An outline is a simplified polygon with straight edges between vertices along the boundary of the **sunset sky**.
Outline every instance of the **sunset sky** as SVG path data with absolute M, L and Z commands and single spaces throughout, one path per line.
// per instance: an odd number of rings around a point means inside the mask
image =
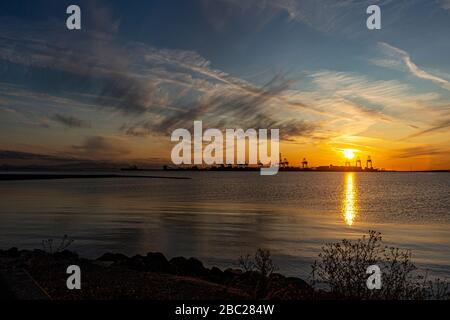
M 54 164 L 80 160 L 105 160 L 114 162 L 160 164 L 170 162 L 170 133 L 177 128 L 191 128 L 194 120 L 202 120 L 206 128 L 279 128 L 282 139 L 281 152 L 295 165 L 306 157 L 311 165 L 341 165 L 345 162 L 342 150 L 351 149 L 364 161 L 370 154 L 376 167 L 399 170 L 450 169 L 450 0 L 387 0 L 383 1 L 333 0 L 298 0 L 88 1 L 56 1 L 3 1 L 0 5 L 0 164 Z M 82 11 L 82 31 L 69 31 L 66 27 L 66 7 L 71 4 L 79 4 Z M 382 30 L 371 31 L 366 28 L 366 7 L 377 3 L 382 9 Z

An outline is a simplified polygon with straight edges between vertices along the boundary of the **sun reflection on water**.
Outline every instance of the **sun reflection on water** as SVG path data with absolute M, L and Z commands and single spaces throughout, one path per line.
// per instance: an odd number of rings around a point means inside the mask
M 354 173 L 346 173 L 345 178 L 345 183 L 344 194 L 342 202 L 342 210 L 345 222 L 348 226 L 352 226 L 358 213 L 356 188 L 354 180 Z

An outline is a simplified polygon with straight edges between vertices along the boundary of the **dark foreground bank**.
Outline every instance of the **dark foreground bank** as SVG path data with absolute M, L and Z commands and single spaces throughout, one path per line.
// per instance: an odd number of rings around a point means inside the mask
M 95 260 L 84 259 L 69 250 L 52 254 L 39 250 L 30 251 L 13 248 L 5 251 L 0 249 L 0 297 L 4 299 L 73 300 L 140 300 L 262 300 L 300 300 L 325 298 L 325 293 L 315 291 L 304 280 L 275 273 L 265 277 L 254 271 L 245 272 L 239 269 L 231 269 L 221 270 L 215 267 L 205 268 L 200 260 L 193 258 L 176 257 L 168 261 L 162 253 L 149 253 L 144 256 L 139 255 L 130 257 L 120 254 L 107 253 Z M 66 283 L 69 276 L 66 272 L 69 265 L 78 265 L 81 270 L 81 290 L 68 290 Z

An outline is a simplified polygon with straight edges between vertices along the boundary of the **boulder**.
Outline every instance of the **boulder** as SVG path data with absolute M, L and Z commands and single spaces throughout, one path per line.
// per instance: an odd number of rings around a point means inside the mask
M 118 253 L 113 253 L 107 252 L 100 257 L 95 260 L 103 261 L 107 261 L 116 262 L 125 261 L 130 258 L 122 254 Z
M 291 277 L 287 278 L 279 274 L 272 274 L 268 279 L 267 285 L 265 289 L 265 294 L 264 299 L 279 300 L 298 300 L 311 299 L 314 292 L 313 288 L 305 281 L 299 278 Z
M 128 267 L 135 270 L 142 271 L 146 271 L 147 268 L 146 267 L 145 258 L 141 255 L 136 255 L 132 257 L 120 263 L 120 264 Z
M 210 271 L 209 269 L 208 280 L 215 283 L 222 284 L 224 283 L 225 279 L 223 271 L 216 267 L 212 267 Z
M 243 273 L 241 269 L 239 269 L 227 268 L 223 273 L 226 278 L 232 278 Z
M 208 270 L 203 266 L 202 262 L 195 258 L 191 258 L 187 259 L 183 257 L 175 257 L 170 260 L 170 264 L 174 273 L 178 275 L 195 276 L 205 276 L 208 274 Z
M 78 254 L 67 250 L 66 250 L 59 252 L 55 252 L 53 255 L 53 256 L 55 259 L 72 260 L 76 260 L 79 258 Z
M 13 247 L 5 251 L 3 251 L 3 256 L 11 258 L 18 258 L 20 256 L 20 252 L 17 247 Z
M 267 282 L 268 279 L 260 274 L 259 272 L 253 271 L 249 271 L 242 273 L 231 273 L 226 271 L 227 276 L 229 277 L 225 280 L 224 284 L 230 287 L 237 288 L 250 296 L 254 299 L 258 299 L 265 295 L 264 294 Z
M 171 273 L 172 268 L 170 264 L 166 258 L 163 254 L 158 252 L 156 253 L 149 252 L 144 259 L 145 266 L 147 271 L 165 273 Z
M 188 261 L 192 275 L 197 276 L 203 276 L 207 275 L 208 271 L 204 266 L 202 262 L 199 260 L 195 258 L 189 258 Z

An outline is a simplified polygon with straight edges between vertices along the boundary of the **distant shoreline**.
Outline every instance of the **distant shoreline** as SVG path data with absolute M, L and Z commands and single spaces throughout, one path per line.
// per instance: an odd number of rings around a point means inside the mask
M 278 172 L 342 172 L 365 173 L 369 172 L 372 173 L 450 173 L 450 170 L 419 170 L 415 171 L 407 170 L 409 171 L 387 170 L 354 170 L 350 169 L 346 170 L 336 169 L 312 169 L 284 168 L 280 168 Z M 234 168 L 232 169 L 219 169 L 221 170 L 213 169 L 198 169 L 189 168 L 185 169 L 169 169 L 165 170 L 153 169 L 126 170 L 122 171 L 158 171 L 181 172 L 185 171 L 194 172 L 255 172 L 260 170 L 259 168 L 245 169 Z
M 0 181 L 40 180 L 84 179 L 126 178 L 166 179 L 192 179 L 189 177 L 165 176 L 143 175 L 134 174 L 134 173 L 149 172 L 233 172 L 259 172 L 258 168 L 235 168 L 223 170 L 218 170 L 206 168 L 170 168 L 166 169 L 152 168 L 142 168 L 137 169 L 132 169 L 86 170 L 68 170 L 75 173 L 67 173 L 63 170 L 39 169 L 28 169 L 0 170 Z M 450 170 L 410 170 L 406 171 L 386 170 L 326 170 L 314 169 L 280 168 L 280 172 L 329 172 L 334 173 L 338 172 L 343 173 L 385 173 L 450 173 Z
M 108 174 L 53 174 L 16 174 L 12 173 L 10 174 L 6 174 L 2 173 L 0 176 L 0 181 L 8 181 L 31 180 L 49 180 L 72 179 L 93 179 L 116 178 L 134 178 L 157 179 L 191 179 L 187 177 L 178 177 L 156 176 L 148 176 L 130 175 Z
M 386 172 L 396 172 L 411 173 L 415 172 L 420 173 L 449 173 L 450 169 L 419 170 L 393 170 L 374 168 L 364 168 L 352 166 L 348 167 L 342 166 L 337 166 L 329 165 L 331 166 L 307 167 L 306 168 L 300 167 L 278 167 L 279 172 L 369 172 L 373 173 Z M 251 172 L 260 171 L 262 167 L 236 166 L 220 166 L 200 167 L 196 166 L 184 167 L 172 167 L 164 166 L 163 169 L 153 169 L 139 168 L 135 166 L 127 168 L 121 168 L 121 171 L 127 172 L 164 171 L 176 172 L 181 171 L 194 171 L 223 172 Z

